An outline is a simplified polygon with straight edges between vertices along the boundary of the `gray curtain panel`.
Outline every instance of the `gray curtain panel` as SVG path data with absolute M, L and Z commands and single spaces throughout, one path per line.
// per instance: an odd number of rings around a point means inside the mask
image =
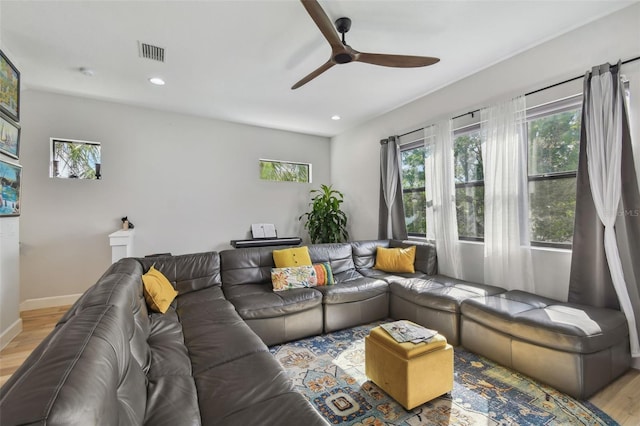
M 381 140 L 380 165 L 381 171 L 379 211 L 379 220 L 378 239 L 405 239 L 408 237 L 406 228 L 402 189 L 401 174 L 401 165 L 400 152 L 398 144 L 398 137 L 394 136 L 390 136 L 389 138 Z
M 589 81 L 591 77 L 591 72 L 585 78 L 581 136 L 578 173 L 574 235 L 568 300 L 572 302 L 602 307 L 621 309 L 614 289 L 604 249 L 604 228 L 594 206 L 587 168 L 586 141 L 586 105 L 590 99 Z M 640 194 L 632 152 L 631 141 L 626 105 L 623 101 L 622 135 L 621 192 L 621 200 L 615 226 L 616 236 L 626 283 L 636 318 L 640 318 Z M 622 93 L 619 89 L 619 65 L 610 68 L 614 78 L 614 93 Z

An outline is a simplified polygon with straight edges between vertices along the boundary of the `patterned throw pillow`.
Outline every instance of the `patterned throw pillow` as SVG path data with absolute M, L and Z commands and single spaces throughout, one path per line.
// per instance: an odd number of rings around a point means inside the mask
M 317 286 L 331 285 L 335 284 L 334 278 L 332 272 L 331 267 L 329 262 L 322 262 L 324 263 L 313 264 L 316 273 L 317 279 Z
M 298 288 L 312 287 L 317 285 L 317 277 L 315 268 L 310 265 L 306 266 L 291 267 L 279 268 L 272 268 L 271 273 L 272 283 L 274 291 L 280 291 Z

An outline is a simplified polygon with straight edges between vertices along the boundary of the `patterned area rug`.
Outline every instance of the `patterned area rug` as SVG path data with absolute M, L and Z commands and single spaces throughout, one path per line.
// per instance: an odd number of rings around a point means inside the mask
M 330 423 L 342 425 L 404 425 L 618 425 L 609 416 L 587 401 L 578 401 L 554 389 L 458 347 L 454 350 L 454 388 L 450 395 L 444 395 L 408 412 L 365 377 L 364 370 L 364 338 L 371 328 L 380 323 L 366 325 L 272 347 L 270 351 L 288 372 L 296 387 Z

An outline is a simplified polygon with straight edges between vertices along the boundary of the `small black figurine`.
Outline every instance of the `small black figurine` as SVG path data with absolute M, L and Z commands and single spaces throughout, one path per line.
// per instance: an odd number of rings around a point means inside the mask
M 121 218 L 122 224 L 123 224 L 122 227 L 124 230 L 128 229 L 132 229 L 134 228 L 134 224 L 129 221 L 127 216 Z

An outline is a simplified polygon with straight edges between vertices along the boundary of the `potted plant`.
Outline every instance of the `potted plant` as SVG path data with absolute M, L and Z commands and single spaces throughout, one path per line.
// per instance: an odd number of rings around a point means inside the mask
M 341 210 L 340 205 L 343 201 L 343 194 L 329 186 L 322 184 L 319 190 L 315 189 L 309 191 L 311 195 L 315 194 L 309 204 L 312 210 L 299 216 L 299 221 L 306 217 L 304 228 L 307 229 L 312 243 L 334 243 L 346 241 L 348 238 L 348 233 L 346 229 L 347 221 L 347 215 Z

